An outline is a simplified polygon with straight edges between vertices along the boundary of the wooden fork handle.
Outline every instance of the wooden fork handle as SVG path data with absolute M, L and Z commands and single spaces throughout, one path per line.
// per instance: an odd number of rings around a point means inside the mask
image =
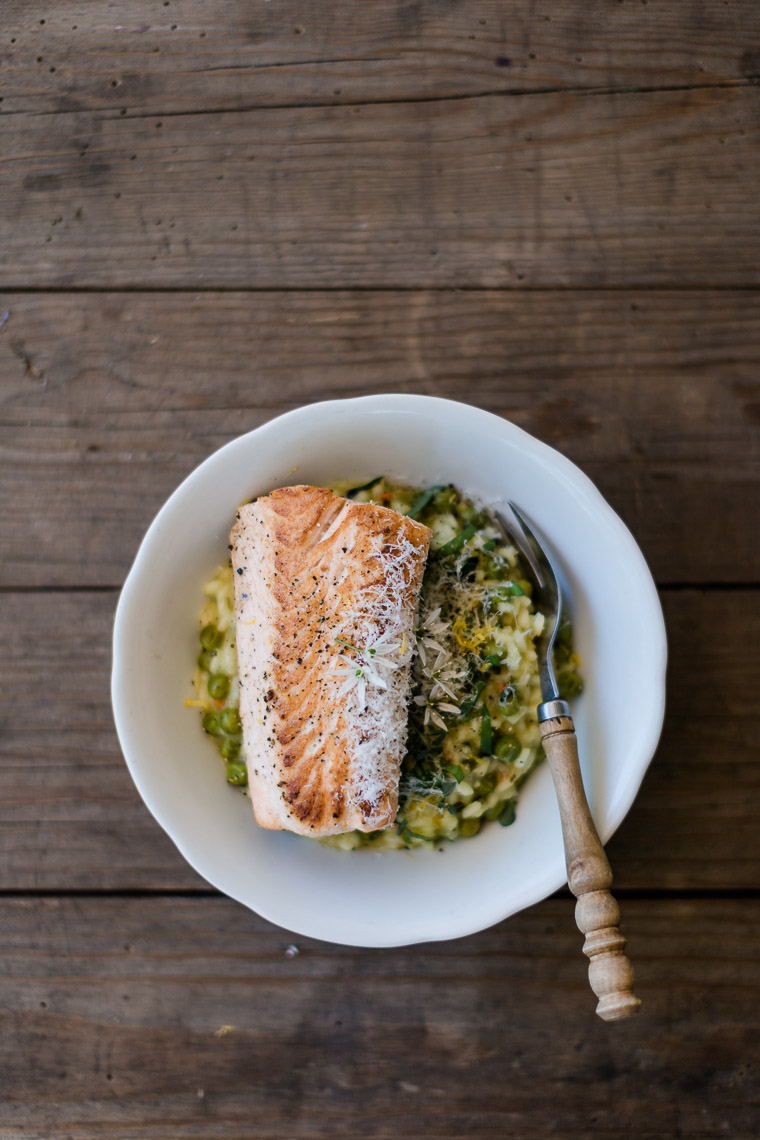
M 540 723 L 544 747 L 556 790 L 561 818 L 569 886 L 577 901 L 575 914 L 577 925 L 586 938 L 583 949 L 589 960 L 589 979 L 591 987 L 599 999 L 596 1012 L 605 1021 L 619 1020 L 637 1012 L 641 1002 L 633 993 L 633 969 L 624 949 L 626 941 L 619 931 L 620 914 L 617 902 L 611 894 L 612 872 L 591 815 L 583 786 L 578 756 L 576 734 L 570 715 L 553 717 Z

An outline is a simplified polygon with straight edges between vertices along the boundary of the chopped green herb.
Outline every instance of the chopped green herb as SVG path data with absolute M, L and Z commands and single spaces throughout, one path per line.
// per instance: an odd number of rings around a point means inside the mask
M 491 552 L 495 549 L 496 543 L 496 539 L 490 539 L 483 543 L 481 549 L 486 552 Z
M 474 688 L 469 698 L 462 702 L 460 708 L 462 720 L 467 720 L 472 714 L 479 700 L 486 683 L 483 679 Z
M 480 747 L 481 755 L 491 755 L 492 747 L 492 727 L 490 715 L 485 704 L 482 707 L 481 732 Z
M 511 798 L 507 803 L 498 818 L 499 824 L 504 827 L 510 826 L 515 821 L 516 815 L 516 800 Z
M 437 493 L 445 489 L 445 485 L 434 485 L 422 493 L 413 504 L 407 513 L 407 517 L 414 518 L 418 516 L 428 505 Z
M 455 553 L 462 549 L 467 542 L 476 534 L 477 529 L 474 525 L 470 524 L 443 546 L 438 549 L 438 555 L 445 556 Z
M 456 782 L 461 782 L 464 778 L 465 774 L 463 769 L 457 765 L 450 765 L 445 768 L 446 772 L 453 776 Z
M 487 614 L 491 612 L 495 602 L 506 601 L 511 597 L 516 597 L 525 595 L 525 590 L 517 583 L 510 582 L 492 591 L 486 591 L 484 598 L 484 612 Z
M 453 780 L 449 781 L 444 781 L 441 785 L 441 793 L 445 799 L 454 791 L 457 785 L 457 781 Z

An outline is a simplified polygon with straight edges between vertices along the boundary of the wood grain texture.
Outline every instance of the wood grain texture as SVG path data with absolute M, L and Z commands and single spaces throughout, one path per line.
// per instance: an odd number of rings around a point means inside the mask
M 589 983 L 599 1000 L 595 1012 L 605 1021 L 618 1021 L 638 1013 L 641 1002 L 633 990 L 634 974 L 632 965 L 625 952 L 626 939 L 620 932 L 620 909 L 610 890 L 613 880 L 612 871 L 590 811 L 580 766 L 578 741 L 572 716 L 558 715 L 542 720 L 542 711 L 539 707 L 539 724 L 547 762 L 550 768 L 561 819 L 568 887 L 578 901 L 575 910 L 576 925 L 585 937 L 583 951 L 589 959 Z
M 259 6 L 227 0 L 124 0 L 106 5 L 84 5 L 81 0 L 4 0 L 0 56 L 4 81 L 2 111 L 67 112 L 87 110 L 169 114 L 259 106 L 401 100 L 544 90 L 548 88 L 615 89 L 750 82 L 760 75 L 760 21 L 757 5 L 750 0 L 708 5 L 689 0 L 675 6 L 653 2 L 643 14 L 640 1 L 612 4 L 599 0 L 559 0 L 539 8 L 528 0 L 518 0 L 507 8 L 497 0 L 400 2 L 392 0 L 329 7 L 318 0 L 284 0 Z
M 0 624 L 5 632 L 6 649 L 0 660 L 0 834 L 0 889 L 185 889 L 205 887 L 141 805 L 122 758 L 112 725 L 109 692 L 110 639 L 115 597 L 111 593 L 0 594 Z M 756 718 L 752 715 L 760 678 L 755 647 L 760 639 L 760 608 L 756 591 L 689 591 L 668 592 L 664 597 L 671 652 L 667 716 L 662 742 L 632 811 L 608 847 L 618 893 L 633 889 L 759 888 L 760 882 L 760 842 L 754 814 L 746 809 L 760 797 L 760 775 L 756 755 Z
M 207 288 L 498 286 L 756 285 L 760 280 L 756 252 L 760 203 L 746 188 L 760 183 L 760 153 L 753 138 L 760 106 L 758 85 L 593 96 L 569 92 L 368 105 L 280 108 L 131 118 L 114 111 L 0 115 L 0 271 L 6 287 L 124 287 Z
M 760 598 L 754 589 L 733 592 L 688 590 L 662 594 L 669 646 L 666 717 L 659 747 L 633 810 L 606 848 L 618 883 L 676 890 L 710 884 L 719 885 L 722 874 L 718 864 L 726 857 L 731 867 L 731 886 L 757 889 L 760 884 L 760 834 L 753 821 L 753 807 L 760 794 L 760 771 L 751 722 L 760 675 L 756 646 L 760 640 Z M 668 852 L 688 851 L 689 877 L 682 878 Z M 745 684 L 750 686 L 750 696 L 741 697 Z
M 5 293 L 0 304 L 0 411 L 0 583 L 7 585 L 119 585 L 154 514 L 178 483 L 215 448 L 278 413 L 307 401 L 402 390 L 465 400 L 500 414 L 562 451 L 591 477 L 632 530 L 659 581 L 760 581 L 760 551 L 748 519 L 757 509 L 760 424 L 760 298 L 755 292 L 570 292 L 495 292 L 24 295 Z
M 760 626 L 758 499 L 760 6 L 753 0 L 552 0 L 378 0 L 332 4 L 323 0 L 1 0 L 0 11 L 0 376 L 0 893 L 0 1065 L 0 1140 L 334 1140 L 398 1140 L 621 1140 L 756 1140 L 760 1099 L 757 1009 L 760 860 L 756 704 Z M 167 495 L 211 450 L 284 410 L 323 398 L 406 390 L 467 400 L 507 417 L 575 460 L 628 523 L 661 583 L 670 645 L 667 718 L 660 746 L 633 809 L 608 845 L 643 1010 L 638 1019 L 607 1027 L 595 1017 L 568 892 L 470 939 L 379 953 L 295 940 L 212 891 L 184 861 L 139 800 L 117 746 L 109 702 L 110 636 L 116 593 L 146 527 Z
M 0 905 L 0 950 L 5 966 L 0 982 L 0 1055 L 3 1140 L 75 1135 L 78 1140 L 128 1136 L 133 1140 L 169 1135 L 177 1140 L 274 1140 L 364 1136 L 392 1140 L 402 1132 L 429 1140 L 514 1136 L 529 1140 L 614 1140 L 627 1133 L 643 1140 L 731 1136 L 733 1140 L 749 1140 L 756 1135 L 758 1087 L 758 933 L 757 912 L 736 901 L 630 901 L 626 927 L 639 964 L 643 1016 L 612 1028 L 597 1021 L 590 1002 L 569 900 L 551 900 L 469 939 L 382 952 L 348 949 L 296 938 L 299 954 L 286 956 L 291 937 L 225 899 L 208 899 L 4 900 Z

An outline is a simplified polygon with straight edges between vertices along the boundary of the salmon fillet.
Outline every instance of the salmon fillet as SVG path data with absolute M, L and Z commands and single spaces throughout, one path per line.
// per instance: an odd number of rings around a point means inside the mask
M 312 837 L 383 828 L 393 822 L 397 811 L 399 771 L 404 752 L 416 612 L 431 534 L 427 527 L 384 507 L 350 501 L 318 486 L 283 487 L 240 508 L 230 535 L 235 583 L 236 640 L 240 689 L 240 711 L 251 798 L 257 823 L 266 828 L 285 829 Z

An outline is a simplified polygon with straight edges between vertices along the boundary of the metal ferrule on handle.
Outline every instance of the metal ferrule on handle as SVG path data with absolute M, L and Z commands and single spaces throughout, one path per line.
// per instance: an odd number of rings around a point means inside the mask
M 565 701 L 560 699 L 552 699 L 539 705 L 537 710 L 538 722 L 541 723 L 559 717 L 571 717 L 569 704 Z

